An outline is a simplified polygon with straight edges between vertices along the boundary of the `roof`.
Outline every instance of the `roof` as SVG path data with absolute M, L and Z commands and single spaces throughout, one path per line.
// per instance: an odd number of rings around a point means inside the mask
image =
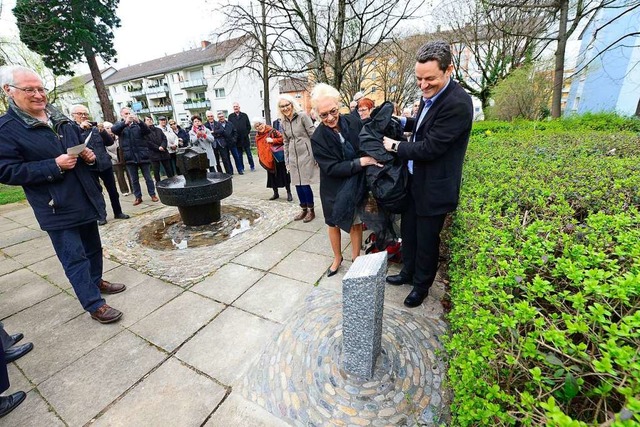
M 308 90 L 308 79 L 305 77 L 288 77 L 290 78 L 285 78 L 279 81 L 279 89 L 280 93 L 294 92 L 298 92 Z
M 245 37 L 239 37 L 233 39 L 227 40 L 217 43 L 211 43 L 204 47 L 200 47 L 186 51 L 166 56 L 124 68 L 116 72 L 105 80 L 105 85 L 111 85 L 153 75 L 162 74 L 172 71 L 181 70 L 193 66 L 222 61 L 242 43 Z
M 75 76 L 66 81 L 60 85 L 56 88 L 58 93 L 62 93 L 75 90 L 76 88 L 85 86 L 86 85 L 93 80 L 91 73 L 89 73 L 79 76 Z M 115 72 L 116 70 L 112 67 L 106 67 L 108 68 L 101 69 L 100 72 L 103 76 L 103 79 L 106 73 L 111 70 Z

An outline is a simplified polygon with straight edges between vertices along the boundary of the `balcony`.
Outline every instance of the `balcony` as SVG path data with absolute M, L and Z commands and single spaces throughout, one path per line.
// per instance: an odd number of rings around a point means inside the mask
M 139 110 L 138 113 L 149 113 L 150 111 L 150 109 L 148 108 L 143 108 Z
M 182 89 L 186 89 L 202 87 L 207 87 L 208 83 L 206 79 L 202 78 L 201 79 L 197 79 L 187 80 L 180 83 L 180 88 Z
M 184 108 L 187 109 L 207 109 L 211 107 L 211 102 L 207 100 L 205 101 L 193 101 L 189 100 L 189 102 L 185 102 L 184 104 Z
M 164 96 L 168 91 L 168 85 L 164 84 L 166 85 L 161 85 L 152 87 L 148 87 L 144 92 L 148 95 L 149 95 L 149 99 L 155 97 L 152 95 L 162 95 L 160 96 L 155 96 L 158 97 L 164 97 Z
M 130 88 L 129 93 L 130 96 L 134 97 L 138 96 L 142 96 L 144 93 L 144 91 L 142 87 L 138 88 Z
M 164 106 L 152 106 L 149 108 L 149 112 L 152 113 L 156 113 L 169 112 L 173 111 L 173 107 L 171 105 L 168 105 Z

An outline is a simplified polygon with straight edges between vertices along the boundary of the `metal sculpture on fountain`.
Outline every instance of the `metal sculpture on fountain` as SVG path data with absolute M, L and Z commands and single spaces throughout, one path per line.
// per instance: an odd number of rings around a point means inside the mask
M 163 204 L 171 206 L 177 206 L 183 223 L 188 226 L 196 226 L 209 224 L 221 220 L 220 201 L 232 194 L 232 175 L 216 172 L 208 172 L 209 162 L 205 151 L 198 147 L 188 147 L 179 150 L 177 156 L 177 164 L 179 169 L 183 174 L 162 180 L 157 185 L 157 192 Z

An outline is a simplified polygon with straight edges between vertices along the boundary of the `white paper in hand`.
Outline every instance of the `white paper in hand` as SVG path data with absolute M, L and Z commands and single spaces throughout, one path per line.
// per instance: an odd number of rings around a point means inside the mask
M 78 156 L 86 147 L 86 143 L 84 143 L 68 148 L 67 150 L 67 154 L 69 155 Z

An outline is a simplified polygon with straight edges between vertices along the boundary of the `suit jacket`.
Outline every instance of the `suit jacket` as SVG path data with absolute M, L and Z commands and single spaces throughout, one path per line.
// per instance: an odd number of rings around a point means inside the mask
M 448 86 L 438 97 L 428 111 L 418 129 L 414 129 L 418 118 L 408 118 L 404 129 L 411 129 L 415 134 L 415 142 L 400 143 L 398 147 L 398 156 L 405 161 L 410 159 L 414 161 L 412 182 L 410 192 L 415 202 L 416 214 L 422 216 L 430 216 L 444 214 L 455 210 L 458 204 L 462 175 L 462 168 L 471 130 L 473 117 L 473 108 L 471 98 L 456 81 L 451 80 Z M 417 117 L 420 117 L 424 104 L 422 99 Z

